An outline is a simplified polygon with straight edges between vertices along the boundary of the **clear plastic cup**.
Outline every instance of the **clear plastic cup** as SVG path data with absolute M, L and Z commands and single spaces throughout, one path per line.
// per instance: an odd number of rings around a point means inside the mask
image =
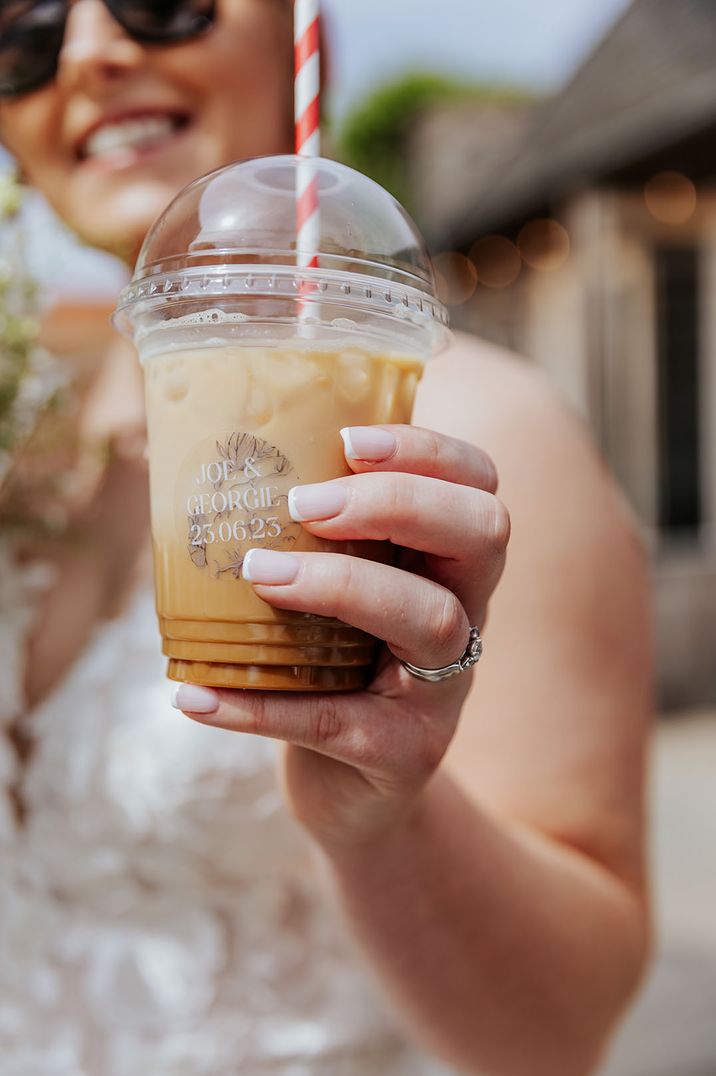
M 426 359 L 448 341 L 447 313 L 436 297 L 431 262 L 416 227 L 390 194 L 361 174 L 329 160 L 314 161 L 319 181 L 321 236 L 319 251 L 296 250 L 296 187 L 302 159 L 289 156 L 242 161 L 196 181 L 179 194 L 147 236 L 133 279 L 121 295 L 115 317 L 119 328 L 134 339 L 145 373 L 149 442 L 151 505 L 157 608 L 169 678 L 207 685 L 289 691 L 355 690 L 371 678 L 376 640 L 353 628 L 320 616 L 276 610 L 258 598 L 241 572 L 249 548 L 304 551 L 335 550 L 389 561 L 394 551 L 389 543 L 330 543 L 311 536 L 288 515 L 288 492 L 294 485 L 326 481 L 348 474 L 339 429 L 348 426 L 409 422 L 416 388 Z M 316 252 L 319 267 L 300 268 Z

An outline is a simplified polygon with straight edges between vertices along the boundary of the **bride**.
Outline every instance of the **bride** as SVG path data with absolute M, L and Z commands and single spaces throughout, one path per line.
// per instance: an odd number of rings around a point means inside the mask
M 91 497 L 73 506 L 72 540 L 16 543 L 2 578 L 2 871 L 0 875 L 0 1051 L 4 1076 L 309 1076 L 417 1076 L 453 1070 L 502 1076 L 582 1076 L 593 1069 L 642 972 L 648 942 L 642 808 L 645 733 L 650 704 L 648 607 L 643 554 L 624 507 L 579 426 L 531 370 L 493 348 L 464 336 L 426 372 L 412 428 L 356 432 L 355 513 L 308 526 L 348 538 L 380 527 L 416 554 L 393 572 L 380 604 L 368 562 L 353 565 L 355 588 L 344 592 L 328 565 L 303 557 L 290 584 L 285 565 L 258 564 L 254 581 L 267 601 L 307 610 L 326 607 L 388 642 L 379 676 L 364 694 L 318 701 L 180 688 L 172 710 L 152 610 L 140 374 L 135 359 L 118 339 L 93 372 L 76 422 L 83 438 L 108 445 L 106 468 Z M 0 136 L 28 179 L 85 240 L 132 261 L 152 220 L 188 181 L 234 159 L 289 150 L 293 127 L 291 6 L 288 0 L 65 0 L 25 0 L 0 9 Z M 482 666 L 443 684 L 420 683 L 397 659 L 428 668 L 448 665 L 464 650 L 470 624 L 483 628 L 491 602 Z M 50 569 L 40 590 L 27 581 L 39 563 Z

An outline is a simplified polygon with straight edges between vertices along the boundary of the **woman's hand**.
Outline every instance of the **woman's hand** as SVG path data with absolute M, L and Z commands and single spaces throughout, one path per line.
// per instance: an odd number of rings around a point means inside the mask
M 439 668 L 457 661 L 467 647 L 470 625 L 484 626 L 488 601 L 502 573 L 510 527 L 508 512 L 495 496 L 497 476 L 491 460 L 476 447 L 426 430 L 404 426 L 354 428 L 344 433 L 346 457 L 355 475 L 319 485 L 297 487 L 291 498 L 292 513 L 310 533 L 329 540 L 388 540 L 402 548 L 397 568 L 339 554 L 251 551 L 243 570 L 259 596 L 272 606 L 337 618 L 385 641 L 374 681 L 361 693 L 300 695 L 205 689 L 183 684 L 176 692 L 175 706 L 205 724 L 285 740 L 284 783 L 289 808 L 326 850 L 346 848 L 375 839 L 408 817 L 426 783 L 438 767 L 454 733 L 471 678 L 470 672 L 437 684 L 421 682 L 406 672 L 396 658 L 424 668 Z

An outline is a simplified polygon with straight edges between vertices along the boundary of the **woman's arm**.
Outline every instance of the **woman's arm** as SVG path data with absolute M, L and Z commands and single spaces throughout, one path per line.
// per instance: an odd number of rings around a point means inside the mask
M 355 475 L 326 485 L 323 511 L 304 527 L 326 539 L 388 539 L 409 549 L 398 569 L 335 554 L 262 554 L 251 561 L 250 578 L 260 596 L 275 606 L 337 617 L 387 642 L 374 682 L 363 693 L 301 697 L 180 687 L 175 704 L 204 723 L 285 740 L 283 776 L 286 803 L 315 839 L 348 920 L 414 1037 L 467 1072 L 503 1076 L 585 1076 L 644 965 L 647 934 L 642 859 L 642 771 L 649 692 L 648 621 L 642 558 L 617 497 L 578 427 L 529 372 L 493 359 L 472 344 L 437 364 L 428 375 L 418 422 L 448 431 L 452 436 L 393 426 L 394 451 L 372 463 L 349 459 Z M 435 669 L 455 660 L 466 643 L 469 623 L 484 627 L 487 606 L 504 567 L 510 519 L 495 492 L 494 466 L 475 446 L 485 443 L 503 470 L 503 497 L 514 509 L 515 533 L 506 576 L 493 597 L 484 660 L 476 671 L 436 685 L 414 680 L 394 658 Z
M 381 840 L 351 851 L 333 851 L 324 857 L 330 880 L 344 913 L 411 1037 L 464 1073 L 494 1076 L 585 1076 L 597 1061 L 607 1033 L 641 976 L 646 948 L 645 912 L 641 896 L 592 859 L 548 837 L 536 828 L 500 816 L 467 795 L 443 772 L 433 780 L 410 821 Z
M 423 399 L 431 402 L 416 418 L 486 446 L 499 468 L 501 496 L 512 512 L 512 534 L 506 570 L 491 603 L 485 654 L 441 774 L 433 780 L 409 823 L 381 844 L 327 856 L 328 871 L 347 916 L 415 1036 L 465 1071 L 500 1076 L 583 1076 L 597 1059 L 606 1034 L 640 978 L 649 944 L 643 860 L 643 783 L 645 734 L 651 707 L 648 598 L 644 557 L 623 505 L 577 423 L 529 371 L 466 343 L 430 374 Z M 441 385 L 464 385 L 469 406 L 458 409 Z
M 99 621 L 116 613 L 145 566 L 148 531 L 148 471 L 143 455 L 145 443 L 141 370 L 130 347 L 116 336 L 105 353 L 93 350 L 104 342 L 98 326 L 90 324 L 89 343 L 76 339 L 84 320 L 73 320 L 57 312 L 46 332 L 46 343 L 69 349 L 75 343 L 80 354 L 65 359 L 77 381 L 66 413 L 60 416 L 54 436 L 57 446 L 44 464 L 46 469 L 61 468 L 64 480 L 52 503 L 63 511 L 65 533 L 28 538 L 20 551 L 26 560 L 39 560 L 53 565 L 55 580 L 43 595 L 27 651 L 25 697 L 34 706 L 53 688 L 85 647 Z

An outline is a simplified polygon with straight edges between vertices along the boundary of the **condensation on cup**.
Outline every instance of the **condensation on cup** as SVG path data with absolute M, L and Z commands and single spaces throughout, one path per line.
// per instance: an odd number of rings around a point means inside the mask
M 348 474 L 339 430 L 347 426 L 410 422 L 416 387 L 427 359 L 448 342 L 447 313 L 436 297 L 433 271 L 421 234 L 396 201 L 373 181 L 335 162 L 316 160 L 320 205 L 319 267 L 303 268 L 307 253 L 296 249 L 296 198 L 298 157 L 287 156 L 239 162 L 194 182 L 175 199 L 147 236 L 132 281 L 121 294 L 115 318 L 120 329 L 134 339 L 145 373 L 149 442 L 151 506 L 157 608 L 169 678 L 205 685 L 290 691 L 336 691 L 362 688 L 371 678 L 377 647 L 374 638 L 332 619 L 272 609 L 241 576 L 244 557 L 250 548 L 296 551 L 332 550 L 389 561 L 395 552 L 388 543 L 330 543 L 313 537 L 289 517 L 288 492 L 294 485 L 321 482 Z

